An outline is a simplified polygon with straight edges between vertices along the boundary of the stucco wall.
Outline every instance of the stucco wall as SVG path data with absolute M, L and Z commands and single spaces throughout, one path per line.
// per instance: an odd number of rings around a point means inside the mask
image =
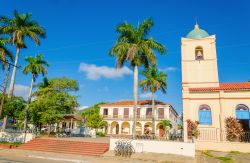
M 171 154 L 182 155 L 191 157 L 195 157 L 195 144 L 193 143 L 176 142 L 162 141 L 144 140 L 132 140 L 131 142 L 136 152 L 147 152 L 160 153 Z M 115 146 L 115 142 L 119 140 L 120 139 L 112 138 L 110 140 L 110 150 L 114 150 Z
M 24 140 L 24 133 L 12 133 L 4 132 L 0 132 L 0 139 L 1 141 L 14 142 L 23 142 Z M 30 133 L 28 133 L 26 134 L 26 138 L 25 142 L 27 142 L 33 139 L 34 137 L 34 135 Z

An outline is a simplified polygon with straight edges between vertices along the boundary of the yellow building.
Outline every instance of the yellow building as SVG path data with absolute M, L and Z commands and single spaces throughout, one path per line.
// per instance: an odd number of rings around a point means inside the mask
M 250 120 L 249 116 L 250 98 L 250 82 L 236 83 L 220 83 L 219 80 L 216 49 L 216 35 L 210 35 L 196 24 L 194 28 L 186 37 L 181 39 L 181 49 L 182 57 L 181 55 L 182 71 L 182 85 L 183 107 L 184 133 L 184 140 L 187 141 L 187 127 L 186 120 L 189 119 L 199 122 L 200 139 L 215 141 L 221 141 L 225 139 L 223 135 L 225 127 L 224 121 L 228 116 L 236 117 L 242 125 L 245 131 L 249 131 Z
M 162 136 L 164 133 L 162 125 L 159 123 L 163 120 L 170 120 L 172 124 L 171 132 L 174 133 L 177 131 L 178 127 L 177 122 L 178 114 L 175 110 L 170 104 L 163 102 L 159 101 L 155 101 L 155 107 L 157 112 L 153 113 L 152 108 L 152 100 L 138 100 L 137 116 L 137 120 L 136 131 L 138 135 L 143 135 L 147 132 L 151 132 L 153 123 L 152 124 L 152 120 L 153 116 L 155 120 L 156 136 Z M 133 110 L 134 100 L 123 100 L 119 101 L 100 105 L 100 116 L 101 114 L 108 125 L 106 129 L 106 133 L 110 135 L 121 134 L 128 135 L 132 135 L 133 119 L 134 115 L 133 114 Z

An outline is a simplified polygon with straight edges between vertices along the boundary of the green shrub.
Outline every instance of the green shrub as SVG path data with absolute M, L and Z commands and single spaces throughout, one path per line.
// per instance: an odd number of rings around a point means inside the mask
M 101 137 L 105 137 L 106 135 L 106 133 L 100 132 L 96 132 L 96 135 Z

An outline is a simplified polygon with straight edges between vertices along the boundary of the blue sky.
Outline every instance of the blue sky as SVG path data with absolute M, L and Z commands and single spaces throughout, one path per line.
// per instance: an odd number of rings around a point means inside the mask
M 88 106 L 100 101 L 105 101 L 109 102 L 124 99 L 132 99 L 133 81 L 131 73 L 132 68 L 128 66 L 118 73 L 114 71 L 115 59 L 108 56 L 108 52 L 114 43 L 117 35 L 114 28 L 123 21 L 127 21 L 136 25 L 145 18 L 152 17 L 155 23 L 150 35 L 156 40 L 164 44 L 168 48 L 168 53 L 164 56 L 158 56 L 158 67 L 167 72 L 168 78 L 168 87 L 167 94 L 157 93 L 157 99 L 170 103 L 174 106 L 180 114 L 182 107 L 181 94 L 180 39 L 193 29 L 196 17 L 201 28 L 205 29 L 210 34 L 216 34 L 217 40 L 217 49 L 219 73 L 220 82 L 245 81 L 250 80 L 250 73 L 249 69 L 250 61 L 250 16 L 249 12 L 250 6 L 250 2 L 246 0 L 230 1 L 222 0 L 218 1 L 214 0 L 199 1 L 191 0 L 187 1 L 141 0 L 136 1 L 132 0 L 121 1 L 115 0 L 106 1 L 96 0 L 87 1 L 75 0 L 42 0 L 38 1 L 26 0 L 0 0 L 0 15 L 4 15 L 11 16 L 14 9 L 16 9 L 20 12 L 31 12 L 34 19 L 38 21 L 47 31 L 47 38 L 41 41 L 41 46 L 36 46 L 28 40 L 28 49 L 22 50 L 19 65 L 24 66 L 25 64 L 24 60 L 25 56 L 33 56 L 41 52 L 50 64 L 48 77 L 57 77 L 66 76 L 75 79 L 79 82 L 80 91 L 76 93 L 79 97 L 78 100 L 81 106 Z M 18 69 L 16 84 L 16 94 L 21 95 L 25 95 L 30 82 L 30 76 L 24 76 Z M 3 81 L 3 76 L 4 72 L 0 71 L 1 73 L 0 80 Z M 142 99 L 147 98 L 145 94 L 140 98 Z

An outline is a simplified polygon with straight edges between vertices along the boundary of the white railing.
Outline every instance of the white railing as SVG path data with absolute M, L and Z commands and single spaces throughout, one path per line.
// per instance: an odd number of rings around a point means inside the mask
M 198 135 L 197 141 L 230 141 L 228 140 L 227 139 L 227 135 L 226 131 L 220 131 L 220 129 L 218 128 L 198 128 L 199 132 L 199 137 Z M 233 141 L 244 142 L 250 143 L 250 131 L 244 131 L 242 135 L 237 139 Z
M 103 118 L 106 119 L 112 119 L 127 120 L 133 120 L 133 115 L 103 115 Z M 152 120 L 153 116 L 151 115 L 137 115 L 137 120 Z M 160 120 L 167 119 L 167 117 L 161 116 L 156 116 L 156 120 Z

